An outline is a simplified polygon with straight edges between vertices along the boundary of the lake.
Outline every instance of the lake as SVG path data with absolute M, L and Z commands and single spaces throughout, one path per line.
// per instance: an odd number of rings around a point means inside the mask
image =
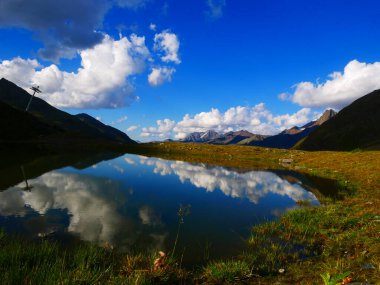
M 81 158 L 65 156 L 45 157 L 20 163 L 14 162 L 11 166 L 2 168 L 0 200 L 0 225 L 5 231 L 31 240 L 52 239 L 69 246 L 85 241 L 112 247 L 123 252 L 153 249 L 167 252 L 172 250 L 179 229 L 177 253 L 183 255 L 184 264 L 190 265 L 202 263 L 210 259 L 231 257 L 241 252 L 245 246 L 245 239 L 249 237 L 250 229 L 253 225 L 276 219 L 284 212 L 297 207 L 297 201 L 307 201 L 313 205 L 319 205 L 317 197 L 324 193 L 327 184 L 295 172 L 284 170 L 275 172 L 263 171 L 253 171 L 166 160 L 129 154 L 118 156 L 108 154 L 103 156 L 98 155 Z M 188 210 L 181 218 L 178 214 L 180 208 Z M 324 189 L 319 189 L 318 184 L 324 185 Z

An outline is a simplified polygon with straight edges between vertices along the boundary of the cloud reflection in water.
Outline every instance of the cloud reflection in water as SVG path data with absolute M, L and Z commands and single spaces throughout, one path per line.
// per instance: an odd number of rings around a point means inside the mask
M 128 155 L 111 162 L 98 163 L 96 168 L 91 167 L 86 170 L 52 171 L 34 179 L 29 180 L 29 184 L 33 187 L 31 192 L 23 191 L 24 183 L 19 184 L 0 193 L 0 216 L 11 217 L 28 220 L 34 218 L 36 213 L 42 216 L 51 217 L 55 215 L 51 210 L 58 210 L 60 215 L 66 217 L 67 224 L 62 225 L 63 230 L 80 237 L 80 239 L 101 244 L 109 243 L 125 250 L 137 245 L 164 250 L 165 241 L 169 240 L 170 234 L 175 231 L 176 223 L 175 218 L 170 224 L 169 220 L 176 216 L 176 208 L 182 201 L 183 197 L 181 193 L 177 192 L 170 197 L 173 204 L 163 206 L 160 199 L 162 193 L 156 188 L 166 187 L 167 179 L 159 179 L 154 183 L 160 183 L 160 187 L 154 187 L 147 179 L 153 172 L 157 178 L 166 176 L 178 184 L 189 183 L 195 187 L 210 192 L 220 191 L 228 197 L 246 199 L 252 207 L 245 210 L 250 213 L 256 208 L 253 204 L 259 204 L 260 200 L 269 195 L 275 195 L 286 199 L 284 207 L 292 206 L 290 201 L 307 200 L 314 204 L 319 203 L 313 193 L 307 191 L 299 183 L 291 183 L 275 174 L 267 171 L 253 171 L 242 173 L 221 167 L 212 167 L 201 164 L 193 164 L 177 161 L 168 161 L 156 158 L 149 158 L 141 156 Z M 217 220 L 221 216 L 213 196 L 206 197 L 201 195 L 202 201 L 195 195 L 192 203 L 199 203 L 201 211 L 210 211 L 207 205 L 203 207 L 205 200 L 215 206 L 212 218 Z M 231 206 L 239 208 L 241 214 L 246 213 L 242 208 L 231 200 Z M 223 226 L 219 221 L 216 229 L 222 232 Z M 230 213 L 231 219 L 243 219 Z M 281 201 L 277 199 L 276 206 L 271 204 L 265 207 L 278 206 Z M 100 175 L 111 175 L 106 178 L 96 176 Z M 167 187 L 175 185 L 170 182 Z M 46 227 L 47 232 L 51 229 Z M 280 213 L 285 209 L 281 208 Z
M 126 204 L 126 195 L 121 192 L 119 183 L 110 179 L 106 179 L 72 173 L 67 173 L 54 171 L 45 174 L 28 182 L 33 186 L 32 192 L 26 192 L 22 190 L 24 183 L 12 187 L 7 190 L 0 193 L 0 215 L 5 216 L 13 216 L 24 217 L 31 209 L 37 212 L 41 215 L 48 215 L 49 210 L 56 209 L 65 210 L 69 215 L 70 219 L 67 231 L 79 235 L 82 240 L 94 242 L 101 244 L 108 243 L 126 247 L 133 245 L 141 232 L 140 227 L 143 224 L 161 224 L 159 217 L 155 217 L 156 214 L 153 208 L 147 206 L 140 208 L 140 216 L 142 216 L 142 224 L 135 223 L 134 218 L 119 214 L 118 209 Z M 151 238 L 161 244 L 160 234 L 157 233 Z
M 314 194 L 306 190 L 300 185 L 296 183 L 291 183 L 272 172 L 264 171 L 253 171 L 241 173 L 221 167 L 211 167 L 201 164 L 194 164 L 178 161 L 170 161 L 154 158 L 149 158 L 140 156 L 140 163 L 147 165 L 154 166 L 154 173 L 164 176 L 174 174 L 179 178 L 182 183 L 189 182 L 196 187 L 205 189 L 209 192 L 213 192 L 219 189 L 227 196 L 235 198 L 245 198 L 253 203 L 258 204 L 260 199 L 270 194 L 274 194 L 287 197 L 295 201 L 306 200 L 312 203 L 319 203 Z

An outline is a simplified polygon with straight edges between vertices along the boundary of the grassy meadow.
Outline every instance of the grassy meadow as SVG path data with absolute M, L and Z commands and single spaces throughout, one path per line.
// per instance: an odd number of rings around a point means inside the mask
M 166 159 L 205 163 L 252 170 L 257 169 L 266 170 L 290 169 L 310 175 L 335 179 L 340 186 L 344 199 L 336 201 L 329 198 L 322 199 L 323 206 L 312 207 L 303 201 L 299 201 L 300 209 L 289 211 L 276 222 L 270 222 L 254 227 L 247 241 L 247 250 L 236 256 L 232 256 L 229 260 L 213 261 L 192 270 L 181 267 L 181 257 L 179 253 L 169 253 L 161 260 L 156 252 L 148 252 L 123 255 L 106 246 L 100 247 L 86 244 L 74 249 L 64 249 L 54 242 L 47 240 L 35 243 L 27 243 L 0 232 L 0 274 L 2 278 L 2 284 L 39 284 L 43 283 L 58 284 L 335 284 L 347 284 L 354 281 L 380 285 L 380 151 L 324 152 L 309 152 L 294 150 L 285 150 L 240 146 L 220 146 L 197 144 L 167 143 L 152 143 L 128 147 L 125 151 L 141 155 L 160 157 Z M 281 164 L 282 159 L 292 159 L 291 163 Z

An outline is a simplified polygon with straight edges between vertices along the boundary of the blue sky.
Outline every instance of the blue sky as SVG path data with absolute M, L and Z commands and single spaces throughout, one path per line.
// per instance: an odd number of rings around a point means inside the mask
M 0 15 L 0 77 L 6 77 L 24 88 L 37 83 L 44 92 L 41 97 L 56 106 L 74 114 L 85 112 L 128 133 L 132 138 L 142 141 L 182 137 L 191 132 L 212 129 L 222 132 L 244 129 L 257 133 L 272 134 L 294 125 L 301 125 L 315 118 L 326 108 L 340 109 L 360 97 L 380 87 L 380 4 L 375 1 L 336 0 L 332 1 L 228 0 L 165 1 L 151 0 L 80 0 L 52 1 L 2 0 Z

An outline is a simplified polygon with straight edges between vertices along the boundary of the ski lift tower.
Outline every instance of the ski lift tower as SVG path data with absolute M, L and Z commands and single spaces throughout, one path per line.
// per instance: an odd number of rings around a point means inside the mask
M 34 86 L 29 89 L 33 90 L 33 95 L 31 96 L 27 106 L 25 112 L 28 112 L 30 105 L 36 93 L 40 93 L 42 92 L 39 88 L 39 86 L 35 87 Z

